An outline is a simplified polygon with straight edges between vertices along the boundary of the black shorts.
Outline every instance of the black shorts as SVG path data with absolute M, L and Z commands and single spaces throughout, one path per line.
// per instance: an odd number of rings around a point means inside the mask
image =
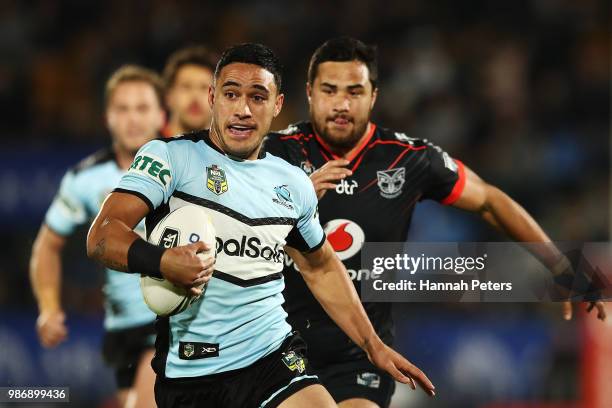
M 194 378 L 164 378 L 158 375 L 155 386 L 155 397 L 158 408 L 197 408 L 204 407 L 209 408 L 218 407 L 223 408 L 276 407 L 290 396 L 308 386 L 320 383 L 317 377 L 311 373 L 303 356 L 305 351 L 305 343 L 298 334 L 293 334 L 284 341 L 279 349 L 244 368 L 216 374 Z
M 335 363 L 318 368 L 314 370 L 321 382 L 332 396 L 337 403 L 352 398 L 362 398 L 376 403 L 382 408 L 388 407 L 395 389 L 395 380 L 387 373 L 377 368 L 366 358 L 348 362 Z
M 107 331 L 104 336 L 102 353 L 105 361 L 114 371 L 118 388 L 123 389 L 132 387 L 140 360 L 143 353 L 150 349 L 154 350 L 155 338 L 156 331 L 154 322 L 149 324 L 132 328 L 114 331 Z

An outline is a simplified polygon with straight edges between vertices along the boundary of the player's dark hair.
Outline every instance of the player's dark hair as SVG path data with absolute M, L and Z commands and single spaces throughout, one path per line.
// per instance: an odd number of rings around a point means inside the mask
M 104 100 L 107 107 L 112 95 L 119 84 L 127 82 L 145 82 L 152 86 L 156 94 L 160 106 L 163 106 L 163 82 L 160 76 L 155 72 L 147 68 L 136 65 L 124 65 L 115 71 L 106 82 Z
M 209 69 L 214 72 L 218 59 L 218 55 L 204 46 L 198 45 L 183 48 L 176 51 L 170 55 L 164 68 L 163 73 L 163 77 L 166 89 L 167 90 L 173 86 L 179 71 L 184 65 L 194 65 Z
M 215 79 L 217 79 L 220 72 L 224 67 L 232 63 L 243 63 L 256 65 L 261 67 L 273 74 L 275 83 L 280 93 L 282 80 L 281 75 L 282 67 L 280 61 L 273 52 L 271 48 L 261 44 L 247 43 L 237 45 L 233 46 L 225 50 L 217 64 L 215 71 Z
M 369 73 L 369 78 L 374 90 L 377 85 L 378 74 L 377 51 L 376 46 L 366 44 L 356 39 L 349 37 L 338 37 L 327 41 L 317 48 L 313 54 L 310 61 L 308 71 L 308 83 L 313 84 L 317 74 L 319 65 L 325 62 L 336 62 L 359 61 L 367 66 Z

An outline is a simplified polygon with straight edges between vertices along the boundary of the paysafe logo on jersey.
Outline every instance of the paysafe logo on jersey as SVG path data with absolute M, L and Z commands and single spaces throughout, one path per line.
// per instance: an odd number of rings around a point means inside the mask
M 293 203 L 290 192 L 287 185 L 282 185 L 274 187 L 274 191 L 276 195 L 276 198 L 273 198 L 272 201 L 277 204 L 281 205 L 293 211 L 293 205 L 289 203 Z
M 228 184 L 225 172 L 220 168 L 216 165 L 214 163 L 211 167 L 207 167 L 207 187 L 209 190 L 217 195 L 220 195 L 228 191 Z
M 259 258 L 276 263 L 283 263 L 285 253 L 279 243 L 275 243 L 273 248 L 270 244 L 263 243 L 261 239 L 255 236 L 250 236 L 242 235 L 241 239 L 223 239 L 217 236 L 216 239 L 216 252 L 218 256 L 239 257 L 247 257 L 255 259 Z
M 405 167 L 393 169 L 377 171 L 377 183 L 382 197 L 389 199 L 398 197 L 402 192 L 405 181 Z
M 362 228 L 356 223 L 350 220 L 344 219 L 335 219 L 325 224 L 324 229 L 328 240 L 334 249 L 341 261 L 349 259 L 360 251 L 365 241 L 365 234 Z

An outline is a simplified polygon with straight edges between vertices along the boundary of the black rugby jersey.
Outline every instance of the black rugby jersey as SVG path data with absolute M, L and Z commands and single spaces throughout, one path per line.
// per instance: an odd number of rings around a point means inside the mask
M 328 191 L 319 202 L 319 215 L 328 239 L 343 262 L 358 291 L 362 280 L 371 278 L 370 270 L 362 268 L 360 250 L 365 242 L 403 242 L 406 238 L 415 204 L 421 199 L 433 199 L 445 204 L 452 204 L 460 195 L 466 182 L 462 163 L 453 159 L 441 149 L 425 140 L 414 138 L 370 124 L 369 133 L 349 160 L 353 175 L 339 182 L 336 189 Z M 286 286 L 284 294 L 290 324 L 303 335 L 309 346 L 309 357 L 314 366 L 355 358 L 363 353 L 327 315 L 311 293 L 290 259 L 286 259 L 284 272 Z M 308 174 L 321 167 L 328 161 L 337 158 L 315 132 L 309 122 L 301 122 L 279 132 L 269 134 L 265 143 L 266 151 L 278 156 L 299 167 Z M 391 317 L 391 303 L 364 303 L 365 308 L 379 336 L 389 345 L 393 340 L 393 323 Z

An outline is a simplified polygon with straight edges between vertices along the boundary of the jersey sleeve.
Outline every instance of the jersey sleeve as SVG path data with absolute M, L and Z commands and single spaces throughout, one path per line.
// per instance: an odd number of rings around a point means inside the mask
M 269 133 L 264 140 L 263 150 L 264 149 L 266 153 L 270 153 L 273 155 L 287 160 L 287 156 L 284 144 L 280 139 L 280 135 L 275 133 Z
M 88 220 L 88 216 L 85 202 L 79 192 L 77 185 L 77 176 L 73 171 L 69 171 L 64 176 L 61 182 L 60 188 L 45 216 L 45 224 L 55 232 L 60 235 L 65 236 L 69 235 L 79 226 L 85 224 Z
M 466 178 L 463 163 L 458 160 L 451 158 L 449 154 L 437 146 L 429 144 L 427 147 L 427 153 L 429 161 L 429 173 L 423 194 L 423 199 L 432 199 L 446 205 L 451 205 L 460 197 L 465 185 Z
M 294 138 L 298 137 L 294 135 L 287 135 L 276 133 L 271 133 L 266 136 L 263 147 L 266 153 L 270 153 L 275 156 L 279 157 L 293 165 L 298 166 L 304 161 L 306 160 L 302 145 Z
M 320 224 L 318 210 L 318 200 L 313 186 L 309 179 L 306 175 L 301 174 L 303 180 L 307 180 L 302 183 L 300 215 L 295 226 L 290 233 L 287 239 L 287 245 L 288 245 L 302 252 L 311 252 L 320 248 L 325 241 L 325 234 Z
M 176 186 L 177 172 L 181 170 L 174 165 L 167 143 L 159 140 L 155 140 L 146 144 L 138 151 L 132 164 L 125 175 L 121 179 L 118 186 L 114 191 L 133 194 L 145 201 L 151 210 L 168 201 Z M 188 159 L 185 157 L 183 163 Z

